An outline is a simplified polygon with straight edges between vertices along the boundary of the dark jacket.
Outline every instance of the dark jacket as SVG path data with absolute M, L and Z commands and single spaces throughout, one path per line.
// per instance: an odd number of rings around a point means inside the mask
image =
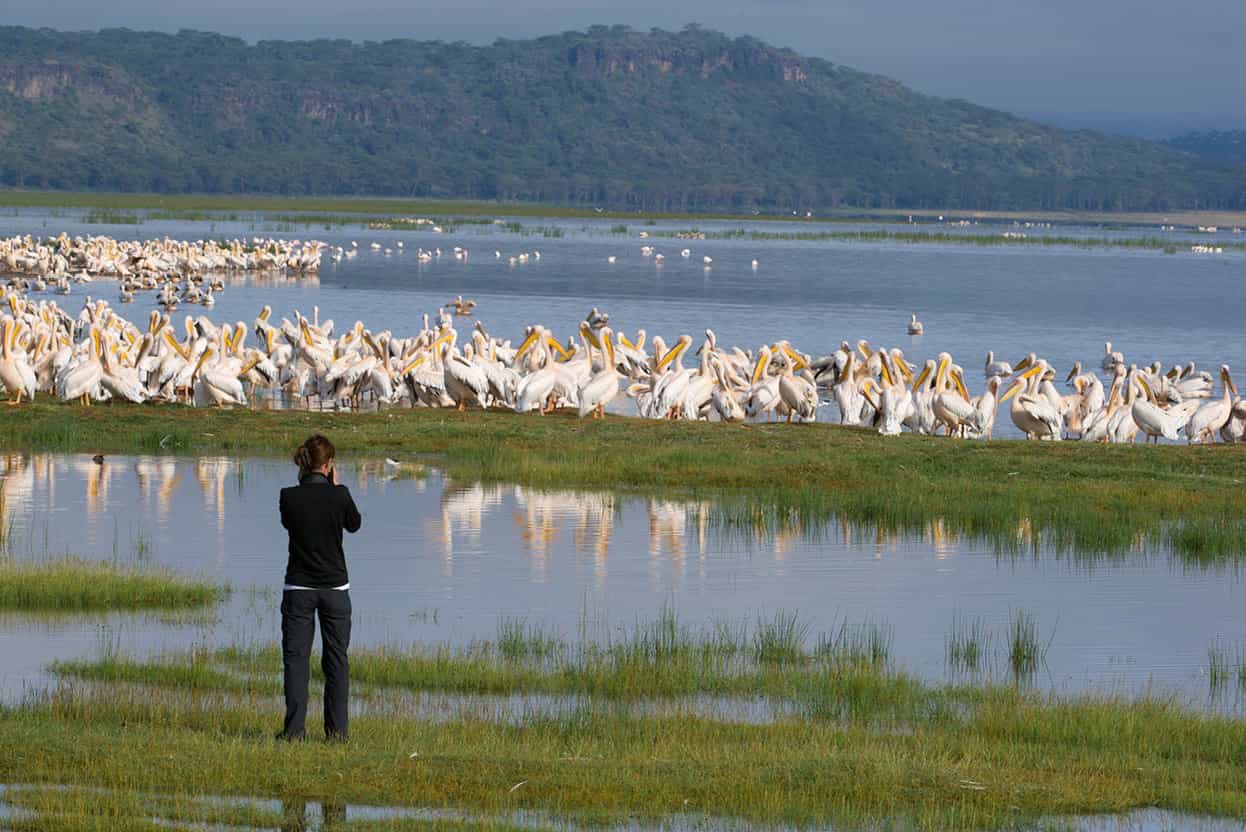
M 289 557 L 285 578 L 286 584 L 322 589 L 338 587 L 349 582 L 342 543 L 343 530 L 354 533 L 361 527 L 361 517 L 346 486 L 335 486 L 322 474 L 313 473 L 302 476 L 297 486 L 281 489 L 279 504 L 282 526 L 289 531 Z

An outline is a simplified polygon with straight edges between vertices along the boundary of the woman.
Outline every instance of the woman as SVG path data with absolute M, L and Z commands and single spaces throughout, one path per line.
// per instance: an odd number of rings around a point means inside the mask
M 314 616 L 319 615 L 322 639 L 322 667 L 325 678 L 324 705 L 324 724 L 326 739 L 346 741 L 348 734 L 348 650 L 351 625 L 350 587 L 342 544 L 343 530 L 354 533 L 361 527 L 361 517 L 346 486 L 339 485 L 334 461 L 336 449 L 325 436 L 313 435 L 293 453 L 299 469 L 299 485 L 281 490 L 279 504 L 282 526 L 289 531 L 289 555 L 281 608 L 286 717 L 280 739 L 303 740 L 308 699 L 309 659 L 315 632 Z

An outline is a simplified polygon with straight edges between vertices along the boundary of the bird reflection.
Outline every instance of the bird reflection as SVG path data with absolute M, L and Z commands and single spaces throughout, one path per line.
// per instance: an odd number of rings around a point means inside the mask
M 927 538 L 933 547 L 935 558 L 939 560 L 946 559 L 956 554 L 958 550 L 959 538 L 957 534 L 948 531 L 942 518 L 935 518 L 928 526 Z
M 468 484 L 448 482 L 443 489 L 440 499 L 439 536 L 442 546 L 443 560 L 448 574 L 452 564 L 454 555 L 454 536 L 457 531 L 470 543 L 479 548 L 484 518 L 488 513 L 501 505 L 504 489 L 499 486 L 485 486 L 479 483 Z
M 235 462 L 227 457 L 200 457 L 195 464 L 195 475 L 199 484 L 205 511 L 215 512 L 219 531 L 224 529 L 226 513 L 224 485 L 228 475 Z

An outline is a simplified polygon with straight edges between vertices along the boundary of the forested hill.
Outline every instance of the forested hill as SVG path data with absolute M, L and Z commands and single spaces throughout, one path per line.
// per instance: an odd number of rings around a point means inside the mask
M 1168 144 L 1177 149 L 1210 159 L 1233 163 L 1246 164 L 1246 130 L 1195 132 L 1168 140 Z
M 0 186 L 136 191 L 435 196 L 537 201 L 657 210 L 786 210 L 840 206 L 1128 210 L 1187 208 L 1246 208 L 1246 167 L 1193 156 L 1165 145 L 1051 128 L 964 102 L 920 95 L 891 80 L 769 46 L 753 38 L 731 38 L 692 26 L 678 33 L 604 28 L 486 46 L 403 40 L 360 44 L 334 40 L 255 43 L 197 31 L 172 35 L 121 30 L 78 33 L 0 27 Z

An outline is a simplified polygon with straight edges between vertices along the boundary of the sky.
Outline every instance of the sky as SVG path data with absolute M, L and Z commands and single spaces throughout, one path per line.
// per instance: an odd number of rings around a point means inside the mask
M 248 40 L 335 37 L 359 40 L 398 38 L 460 40 L 484 45 L 500 37 L 525 38 L 598 24 L 677 29 L 691 21 L 733 35 L 751 34 L 771 43 L 859 69 L 890 76 L 926 93 L 965 99 L 1069 127 L 1089 127 L 1152 137 L 1172 135 L 1191 129 L 1246 128 L 1246 97 L 1240 89 L 1246 74 L 1246 1 L 1201 0 L 1196 5 L 1154 0 L 658 0 L 264 0 L 9 0 L 3 23 L 77 30 L 119 26 L 167 31 L 192 28 L 240 36 Z

